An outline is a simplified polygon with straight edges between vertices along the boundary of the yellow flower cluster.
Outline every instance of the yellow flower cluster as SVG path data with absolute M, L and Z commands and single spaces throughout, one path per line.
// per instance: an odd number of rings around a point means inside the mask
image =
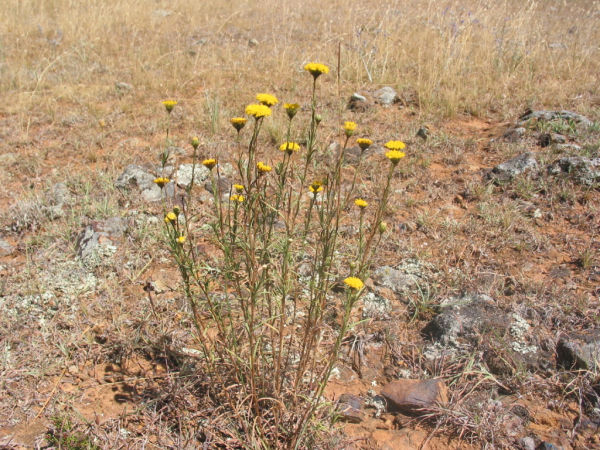
M 177 104 L 178 102 L 174 100 L 166 100 L 162 102 L 162 103 L 168 113 L 171 113 L 174 108 Z
M 294 117 L 300 108 L 300 105 L 296 103 L 284 103 L 284 108 L 290 120 Z
M 234 194 L 230 196 L 230 201 L 235 202 L 242 203 L 245 199 L 246 198 L 242 195 L 238 194 Z
M 358 290 L 362 289 L 364 285 L 363 281 L 356 277 L 349 277 L 345 279 L 344 278 L 344 283 L 350 288 L 358 291 Z
M 154 183 L 158 185 L 161 189 L 167 184 L 170 182 L 170 179 L 165 177 L 159 177 L 154 179 Z
M 346 136 L 350 137 L 353 134 L 357 127 L 357 125 L 355 122 L 347 121 L 344 124 L 343 128 L 346 135 Z
M 322 74 L 326 74 L 330 71 L 329 70 L 328 66 L 318 63 L 309 63 L 304 66 L 304 70 L 308 71 L 315 79 Z
M 180 235 L 177 239 L 178 244 L 183 245 L 185 243 L 186 239 L 185 235 Z
M 284 143 L 280 145 L 280 150 L 287 152 L 290 156 L 293 152 L 296 152 L 300 150 L 300 146 L 298 143 L 294 142 L 284 142 Z
M 230 122 L 235 129 L 239 132 L 245 125 L 247 121 L 247 119 L 242 117 L 235 117 L 230 119 Z
M 256 95 L 256 99 L 262 104 L 269 107 L 273 106 L 278 103 L 278 99 L 274 96 L 270 94 L 264 93 L 260 93 Z
M 256 119 L 269 116 L 271 115 L 271 110 L 268 106 L 261 104 L 251 104 L 246 107 L 245 112 L 247 115 L 252 116 Z
M 217 160 L 213 158 L 209 159 L 207 159 L 203 160 L 202 164 L 207 168 L 210 170 L 212 170 L 217 164 Z
M 395 165 L 403 158 L 405 157 L 405 153 L 398 150 L 390 150 L 385 153 L 386 157 Z
M 170 211 L 172 212 L 167 213 L 164 219 L 165 223 L 169 224 L 170 223 L 175 223 L 177 220 L 177 216 L 174 212 Z
M 366 208 L 368 205 L 368 204 L 364 199 L 360 198 L 359 198 L 354 201 L 355 205 L 362 209 Z
M 373 143 L 371 139 L 365 138 L 359 138 L 358 140 L 357 138 L 357 143 L 361 149 L 363 151 L 369 148 L 372 144 Z
M 257 166 L 258 171 L 262 173 L 270 172 L 272 169 L 272 167 L 261 162 L 258 162 L 256 166 Z
M 317 194 L 322 191 L 323 191 L 323 183 L 319 181 L 313 181 L 309 187 L 310 192 L 311 192 L 316 195 Z
M 387 149 L 392 150 L 401 150 L 405 148 L 406 146 L 406 144 L 404 142 L 400 141 L 389 141 L 384 145 Z
M 244 186 L 240 184 L 234 184 L 233 187 L 234 188 L 236 192 L 240 193 L 243 192 L 244 188 Z

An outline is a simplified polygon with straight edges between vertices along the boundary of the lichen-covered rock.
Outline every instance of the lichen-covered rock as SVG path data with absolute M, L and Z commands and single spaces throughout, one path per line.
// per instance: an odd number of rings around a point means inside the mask
M 151 173 L 146 169 L 134 164 L 130 164 L 125 169 L 115 182 L 115 187 L 121 190 L 128 192 L 135 190 L 139 192 L 143 200 L 149 202 L 153 202 L 160 201 L 164 195 L 171 198 L 174 194 L 174 182 L 168 184 L 162 189 L 154 183 L 155 175 Z
M 555 111 L 543 110 L 533 111 L 535 110 L 528 110 L 518 119 L 518 125 L 524 126 L 536 121 L 543 121 L 548 122 L 558 120 L 572 121 L 580 125 L 588 127 L 594 123 L 591 120 L 584 116 L 574 112 L 566 110 Z
M 76 248 L 77 254 L 86 267 L 91 268 L 99 266 L 105 260 L 113 255 L 117 250 L 118 241 L 123 235 L 128 227 L 127 222 L 123 219 L 119 217 L 113 217 L 103 221 L 95 222 L 87 226 L 79 235 L 76 242 Z
M 517 176 L 527 172 L 536 171 L 538 168 L 538 163 L 533 153 L 528 152 L 520 155 L 496 166 L 487 175 L 487 179 L 499 182 L 505 182 L 510 181 Z
M 201 164 L 196 164 L 195 169 L 193 164 L 181 164 L 178 168 L 174 175 L 177 185 L 183 188 L 188 188 L 192 181 L 192 172 L 193 174 L 194 185 L 198 186 L 206 180 L 210 174 L 210 170 Z
M 555 163 L 550 165 L 548 168 L 548 173 L 555 175 L 562 173 L 568 173 L 578 183 L 588 186 L 592 186 L 600 182 L 600 158 L 589 158 L 577 156 L 573 156 L 569 157 L 564 157 Z

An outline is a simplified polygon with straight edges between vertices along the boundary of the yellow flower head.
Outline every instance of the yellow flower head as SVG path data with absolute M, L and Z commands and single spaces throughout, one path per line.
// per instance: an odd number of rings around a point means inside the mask
M 354 201 L 354 203 L 355 205 L 362 209 L 366 208 L 368 205 L 368 203 L 364 200 L 361 198 L 359 198 Z
M 290 120 L 294 117 L 300 108 L 300 105 L 296 103 L 284 103 L 284 108 Z
M 230 119 L 230 122 L 235 129 L 239 132 L 245 125 L 247 121 L 247 119 L 242 117 L 235 117 Z
M 270 94 L 264 93 L 260 93 L 256 95 L 256 99 L 262 104 L 266 106 L 271 107 L 278 103 L 278 99 L 274 96 Z
M 167 184 L 170 182 L 170 179 L 165 177 L 159 177 L 154 179 L 154 183 L 158 185 L 161 189 Z
M 203 160 L 202 164 L 207 168 L 210 170 L 212 170 L 217 164 L 217 160 L 213 158 L 209 159 L 207 159 Z
M 284 151 L 289 155 L 300 150 L 300 146 L 298 143 L 294 142 L 284 142 L 284 143 L 280 145 L 280 150 Z
M 352 136 L 357 126 L 356 122 L 346 121 L 344 124 L 343 128 L 346 135 L 348 137 Z
M 359 138 L 358 140 L 357 138 L 357 143 L 361 149 L 363 151 L 369 148 L 372 144 L 373 143 L 371 139 L 365 138 Z
M 240 184 L 234 184 L 233 187 L 234 188 L 236 192 L 240 193 L 243 192 L 244 188 L 244 186 Z
M 230 201 L 235 202 L 242 203 L 245 199 L 246 198 L 242 195 L 238 194 L 234 194 L 230 196 Z
M 395 165 L 403 158 L 405 157 L 405 153 L 398 150 L 390 150 L 386 152 L 385 156 Z
M 162 103 L 168 113 L 171 113 L 174 108 L 177 104 L 178 102 L 174 100 L 166 100 L 162 102 Z
M 199 145 L 199 138 L 197 137 L 193 137 L 190 142 L 194 149 L 197 149 Z
M 404 142 L 400 141 L 389 141 L 384 145 L 387 149 L 392 150 L 403 150 L 406 146 Z
M 271 110 L 268 106 L 261 104 L 251 104 L 246 107 L 245 112 L 247 115 L 252 116 L 256 119 L 269 116 L 271 115 Z
M 363 281 L 356 277 L 349 277 L 345 279 L 344 278 L 344 283 L 350 288 L 358 291 L 358 290 L 362 289 L 364 285 Z
M 261 162 L 258 162 L 256 166 L 259 172 L 262 173 L 270 172 L 272 169 L 272 167 Z
M 316 196 L 319 192 L 323 191 L 323 183 L 319 181 L 313 181 L 309 187 L 310 192 L 312 192 Z
M 308 71 L 314 78 L 314 79 L 318 78 L 321 74 L 326 74 L 329 72 L 329 68 L 326 65 L 318 63 L 309 63 L 304 66 L 304 70 Z
M 183 245 L 186 240 L 186 239 L 185 235 L 180 235 L 177 239 L 178 244 Z
M 164 219 L 167 224 L 169 223 L 173 223 L 177 221 L 177 216 L 174 212 L 170 211 L 172 212 L 167 213 Z

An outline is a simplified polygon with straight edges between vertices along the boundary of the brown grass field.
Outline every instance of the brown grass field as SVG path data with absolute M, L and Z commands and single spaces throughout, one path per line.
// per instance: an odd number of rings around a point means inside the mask
M 298 121 L 309 121 L 312 80 L 303 68 L 309 62 L 327 63 L 331 72 L 318 78 L 318 108 L 322 118 L 317 151 L 323 158 L 310 175 L 321 176 L 337 143 L 344 143 L 342 122 L 356 121 L 359 135 L 374 139 L 373 152 L 359 169 L 350 163 L 341 170 L 346 185 L 358 171 L 358 194 L 374 205 L 386 171 L 383 143 L 400 138 L 407 145 L 384 216 L 389 227 L 371 268 L 418 266 L 418 282 L 405 292 L 381 289 L 375 276 L 366 281 L 366 290 L 387 298 L 390 306 L 384 317 L 368 317 L 352 329 L 323 397 L 332 404 L 344 393 L 371 399 L 385 383 L 400 378 L 442 378 L 448 387 L 449 402 L 415 418 L 365 405 L 360 423 L 336 420 L 321 412 L 311 425 L 315 435 L 301 448 L 390 449 L 534 448 L 545 443 L 564 449 L 600 448 L 600 363 L 562 367 L 556 347 L 563 333 L 596 336 L 590 348 L 600 354 L 600 1 L 445 0 L 281 1 L 177 0 L 2 0 L 0 16 L 0 208 L 0 448 L 250 448 L 233 419 L 245 411 L 225 412 L 205 393 L 191 315 L 183 293 L 181 277 L 164 241 L 162 204 L 143 201 L 138 192 L 118 189 L 114 182 L 130 163 L 155 172 L 169 126 L 173 165 L 192 162 L 191 137 L 200 137 L 199 157 L 234 164 L 238 149 L 229 118 L 241 115 L 258 92 L 271 92 L 283 102 L 301 103 Z M 513 326 L 504 337 L 482 326 L 468 348 L 433 360 L 425 355 L 431 346 L 422 330 L 442 309 L 443 301 L 469 292 L 491 296 L 497 314 L 525 322 L 523 342 L 537 349 L 535 364 L 515 354 Z M 82 259 L 76 243 L 84 228 L 117 217 L 124 229 L 109 236 L 108 252 L 92 262 Z M 258 147 L 268 162 L 278 162 L 287 119 L 279 104 L 265 120 Z M 590 127 L 565 120 L 532 121 L 518 140 L 505 137 L 526 110 L 571 110 L 590 119 Z M 493 167 L 527 151 L 534 155 L 540 170 L 497 182 L 487 176 Z M 575 174 L 550 171 L 565 156 L 599 161 L 592 183 L 582 183 Z M 340 250 L 353 251 L 357 214 L 348 208 L 340 228 Z M 201 184 L 192 191 L 199 204 L 199 231 L 210 219 L 211 196 Z M 373 92 L 386 85 L 398 91 L 397 102 L 388 107 L 371 102 Z M 369 106 L 353 111 L 346 106 L 354 92 L 366 93 Z M 207 239 L 199 245 L 211 265 L 218 266 L 218 250 Z M 167 116 L 161 101 L 178 100 L 173 113 Z M 429 130 L 427 140 L 416 135 L 423 126 Z M 359 302 L 357 321 L 367 307 Z M 332 310 L 328 324 L 340 320 Z

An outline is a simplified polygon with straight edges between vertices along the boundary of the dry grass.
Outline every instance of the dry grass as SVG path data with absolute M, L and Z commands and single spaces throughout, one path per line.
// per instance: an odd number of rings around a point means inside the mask
M 481 115 L 494 114 L 507 117 L 529 105 L 576 107 L 584 112 L 599 100 L 597 90 L 600 59 L 598 21 L 600 17 L 598 2 L 526 1 L 412 1 L 319 2 L 312 0 L 299 3 L 270 0 L 259 2 L 190 1 L 159 2 L 120 0 L 105 2 L 54 0 L 7 0 L 0 12 L 2 40 L 0 93 L 11 100 L 2 106 L 3 112 L 20 113 L 22 128 L 27 129 L 37 114 L 44 113 L 56 119 L 68 110 L 77 116 L 97 119 L 137 113 L 169 95 L 185 101 L 190 123 L 205 129 L 211 125 L 199 121 L 200 105 L 217 98 L 226 110 L 237 106 L 235 99 L 253 89 L 269 87 L 294 95 L 302 63 L 317 59 L 336 67 L 338 45 L 341 45 L 341 72 L 330 80 L 329 91 L 340 89 L 344 95 L 364 85 L 390 84 L 400 90 L 416 91 L 423 111 L 447 116 L 465 112 Z M 120 99 L 114 83 L 125 82 L 133 84 L 136 96 Z M 249 47 L 249 39 L 256 39 L 259 46 Z

